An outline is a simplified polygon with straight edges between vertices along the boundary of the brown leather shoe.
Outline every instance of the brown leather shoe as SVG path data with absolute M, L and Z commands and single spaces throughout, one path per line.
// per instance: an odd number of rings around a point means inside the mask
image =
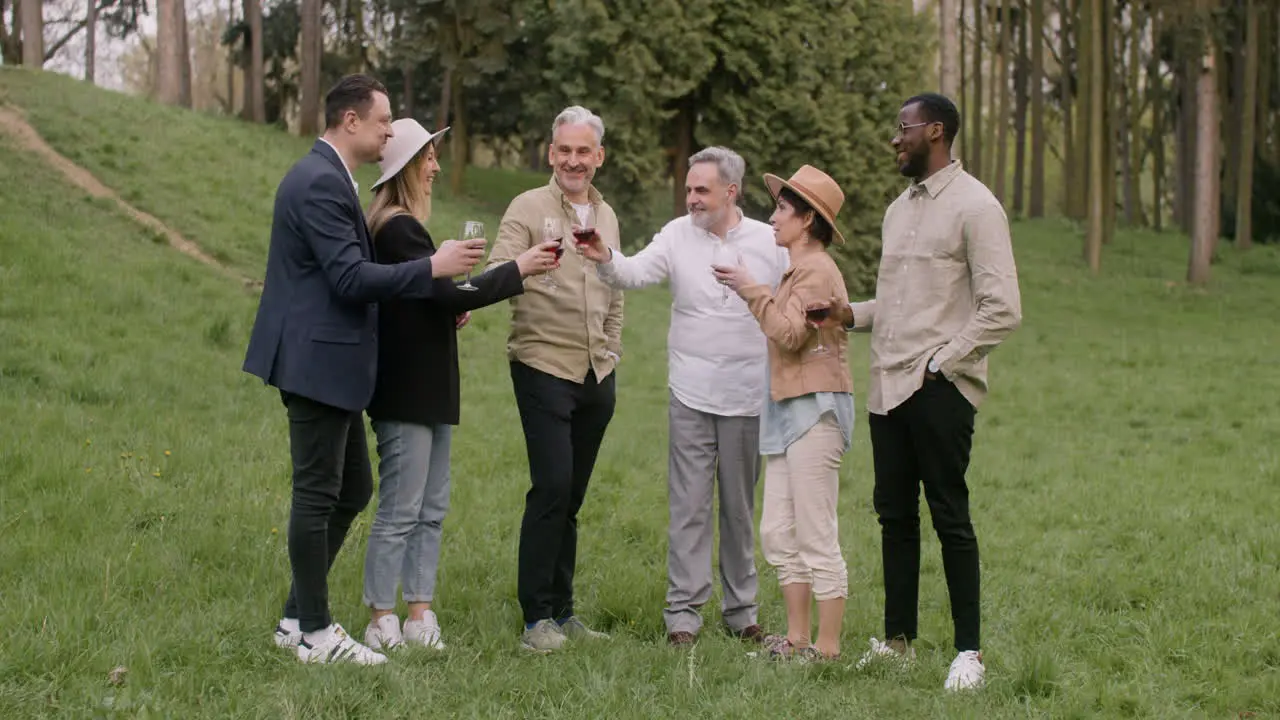
M 677 631 L 668 634 L 668 640 L 669 644 L 676 647 L 695 644 L 696 640 L 696 636 L 692 633 L 685 631 Z
M 763 642 L 766 634 L 759 624 L 752 624 L 740 630 L 728 628 L 729 634 L 744 641 L 758 644 Z

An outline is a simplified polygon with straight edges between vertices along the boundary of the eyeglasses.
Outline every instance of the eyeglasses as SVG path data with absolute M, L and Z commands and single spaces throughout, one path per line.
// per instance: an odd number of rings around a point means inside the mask
M 932 124 L 934 122 L 922 122 L 919 123 L 908 125 L 901 123 L 897 125 L 895 136 L 904 136 L 907 130 Z

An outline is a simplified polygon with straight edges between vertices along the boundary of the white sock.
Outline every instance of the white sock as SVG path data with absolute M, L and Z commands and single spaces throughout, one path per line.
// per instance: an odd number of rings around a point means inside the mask
M 281 629 L 288 633 L 293 633 L 300 632 L 300 624 L 298 619 L 294 618 L 284 618 L 278 623 Z

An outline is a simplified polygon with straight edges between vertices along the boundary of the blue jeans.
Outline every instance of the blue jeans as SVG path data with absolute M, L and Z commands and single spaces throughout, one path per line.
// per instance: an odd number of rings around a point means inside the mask
M 432 602 L 440 550 L 442 523 L 449 506 L 451 425 L 440 424 L 428 426 L 394 421 L 373 421 L 379 459 L 379 500 L 366 551 L 363 600 L 364 604 L 377 610 L 395 609 L 397 583 L 402 586 L 404 600 L 409 603 Z

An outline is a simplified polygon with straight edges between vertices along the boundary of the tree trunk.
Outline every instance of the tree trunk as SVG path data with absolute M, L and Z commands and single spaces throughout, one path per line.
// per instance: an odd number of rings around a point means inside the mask
M 451 153 L 450 186 L 454 197 L 460 197 L 463 192 L 466 166 L 469 152 L 470 138 L 468 132 L 464 98 L 464 88 L 457 73 L 452 73 L 453 87 L 451 91 L 452 112 L 450 149 Z
M 1142 205 L 1140 180 L 1142 173 L 1142 161 L 1141 125 L 1143 105 L 1140 101 L 1142 93 L 1140 70 L 1140 48 L 1144 33 L 1146 19 L 1141 5 L 1131 5 L 1131 25 L 1128 39 L 1129 45 L 1128 82 L 1123 95 L 1128 105 L 1126 128 L 1121 128 L 1128 150 L 1124 188 L 1125 220 L 1129 226 L 1142 226 L 1146 224 Z
M 97 0 L 87 0 L 86 33 L 85 62 L 85 80 L 91 84 L 95 82 L 96 58 L 96 42 L 98 11 Z
M 965 23 L 966 0 L 958 0 L 959 24 L 959 53 L 958 63 L 960 78 L 959 96 L 957 99 L 961 116 L 961 130 L 955 141 L 960 150 L 952 155 L 958 155 L 967 169 L 971 168 L 970 163 L 967 139 L 970 133 L 972 107 L 969 99 L 968 44 L 966 22 Z
M 403 79 L 402 98 L 402 112 L 404 117 L 412 118 L 416 117 L 415 84 L 415 75 L 414 68 L 412 63 L 406 63 L 402 70 Z
M 1028 0 L 1020 0 L 1019 4 L 1017 29 L 1018 43 L 1018 52 L 1014 75 L 1015 97 L 1015 148 L 1013 209 L 1016 214 L 1023 215 L 1025 210 L 1024 199 L 1027 134 L 1027 120 L 1029 87 L 1029 50 L 1026 5 Z
M 983 149 L 982 135 L 983 107 L 983 69 L 982 65 L 983 53 L 982 41 L 983 35 L 983 5 L 986 0 L 974 0 L 974 40 L 972 54 L 973 91 L 969 149 L 970 163 L 969 172 L 978 178 L 982 178 L 984 169 L 982 161 Z
M 1149 138 L 1152 148 L 1153 161 L 1152 178 L 1153 197 L 1152 216 L 1152 227 L 1158 232 L 1163 229 L 1163 208 L 1166 166 L 1165 158 L 1166 140 L 1165 134 L 1166 124 L 1164 111 L 1168 99 L 1166 95 L 1160 73 L 1160 59 L 1158 53 L 1152 52 L 1147 72 L 1148 94 L 1152 111 L 1152 124 Z M 1160 37 L 1160 20 L 1159 9 L 1153 7 L 1151 19 L 1151 46 L 1156 48 Z
M 1117 192 L 1116 161 L 1121 149 L 1118 142 L 1118 131 L 1120 123 L 1118 95 L 1126 90 L 1117 80 L 1116 70 L 1123 65 L 1116 60 L 1124 55 L 1115 53 L 1118 23 L 1113 8 L 1116 0 L 1101 0 L 1102 14 L 1101 54 L 1095 56 L 1103 65 L 1103 90 L 1102 97 L 1105 104 L 1104 115 L 1104 146 L 1102 175 L 1105 187 L 1104 204 L 1104 230 L 1102 238 L 1104 244 L 1109 244 L 1114 236 Z
M 1069 189 L 1068 217 L 1079 220 L 1089 219 L 1088 189 L 1094 177 L 1090 169 L 1093 101 L 1092 87 L 1087 86 L 1091 83 L 1094 59 L 1094 47 L 1099 37 L 1093 33 L 1092 17 L 1095 12 L 1095 0 L 1082 0 L 1076 35 L 1078 65 L 1075 76 L 1082 85 L 1079 100 L 1078 121 L 1075 125 L 1074 151 L 1075 156 L 1073 176 L 1076 180 Z
M 228 48 L 227 57 L 227 79 L 226 112 L 228 115 L 232 115 L 236 112 L 234 106 L 235 100 L 235 73 L 236 67 L 232 53 Z M 229 29 L 235 22 L 235 0 L 227 0 L 227 9 L 228 13 L 226 22 Z
M 1240 49 L 1245 41 L 1246 28 L 1242 22 L 1241 7 L 1246 0 L 1218 0 L 1218 4 L 1224 6 L 1226 21 L 1231 29 L 1228 47 L 1218 50 L 1220 96 L 1222 139 L 1225 145 L 1225 161 L 1223 167 L 1223 183 L 1224 201 L 1229 208 L 1235 205 L 1238 175 L 1242 159 L 1241 153 L 1242 125 L 1244 109 L 1241 101 L 1245 93 L 1244 61 Z
M 248 35 L 246 49 L 248 57 L 243 80 L 244 97 L 241 117 L 251 122 L 266 123 L 265 100 L 265 75 L 263 51 L 263 21 L 261 0 L 243 0 L 243 10 L 245 23 L 248 27 Z
M 1088 144 L 1088 221 L 1085 248 L 1085 256 L 1090 270 L 1096 274 L 1100 269 L 1101 253 L 1105 230 L 1105 219 L 1106 185 L 1103 170 L 1103 157 L 1106 141 L 1104 88 L 1105 76 L 1105 66 L 1103 58 L 1107 48 L 1103 41 L 1104 25 L 1103 0 L 1086 0 L 1088 23 L 1082 38 L 1087 37 L 1088 55 L 1087 126 L 1086 140 Z
M 1197 101 L 1195 183 L 1194 223 L 1187 279 L 1191 284 L 1203 284 L 1209 280 L 1212 254 L 1219 227 L 1219 139 L 1216 59 L 1212 39 L 1205 40 L 1205 52 L 1200 64 L 1196 86 Z
M 1272 93 L 1273 71 L 1274 64 L 1280 57 L 1276 45 L 1276 37 L 1270 19 L 1271 11 L 1266 4 L 1261 4 L 1258 8 L 1259 19 L 1258 26 L 1259 51 L 1258 56 L 1259 69 L 1258 90 L 1258 100 L 1255 113 L 1255 156 L 1263 155 L 1269 151 L 1265 144 L 1270 136 L 1268 132 Z M 1273 144 L 1277 140 L 1272 138 Z
M 42 68 L 44 63 L 43 20 L 42 0 L 17 0 L 22 4 L 20 22 L 22 37 L 22 64 L 29 67 Z
M 181 24 L 177 16 L 180 5 L 179 0 L 157 0 L 157 27 L 156 31 L 157 61 L 156 97 L 160 102 L 170 105 L 180 105 L 182 99 L 181 60 L 182 44 L 179 37 Z
M 996 78 L 998 91 L 998 106 L 996 122 L 994 124 L 997 142 L 995 156 L 996 169 L 995 178 L 995 195 L 1002 204 L 1006 204 L 1007 190 L 1008 147 L 1010 79 L 1009 66 L 1012 53 L 1012 26 L 1011 0 L 1003 0 L 1000 17 L 1000 48 Z
M 1243 249 L 1252 245 L 1252 200 L 1255 133 L 1256 125 L 1255 117 L 1259 69 L 1259 8 L 1256 0 L 1246 0 L 1246 36 L 1244 42 L 1244 79 L 1238 106 L 1241 113 L 1240 166 L 1238 173 L 1238 189 L 1236 195 L 1236 247 Z
M 959 53 L 959 27 L 956 0 L 939 0 L 938 7 L 940 31 L 940 93 L 954 101 L 959 101 L 959 65 L 964 61 Z M 958 143 L 953 143 L 952 158 L 956 157 Z
M 19 64 L 21 60 L 20 53 L 16 52 L 16 40 L 20 34 L 20 21 L 16 6 L 17 0 L 0 0 L 0 64 Z M 13 25 L 14 29 L 11 33 L 5 19 L 5 15 L 11 1 L 15 3 L 13 13 L 14 21 Z
M 186 108 L 193 108 L 192 73 L 190 42 L 190 37 L 185 8 L 185 0 L 175 0 L 177 9 L 178 33 L 177 37 L 180 44 L 179 56 L 180 106 Z
M 1077 161 L 1074 115 L 1077 111 L 1073 108 L 1073 97 L 1072 80 L 1080 70 L 1077 54 L 1073 49 L 1072 34 L 1076 34 L 1075 46 L 1079 45 L 1078 31 L 1079 23 L 1074 20 L 1074 11 L 1070 0 L 1060 0 L 1059 9 L 1060 27 L 1060 53 L 1062 66 L 1060 70 L 1060 99 L 1063 127 L 1063 151 L 1062 155 L 1063 193 L 1061 200 L 1063 214 L 1069 217 L 1080 217 L 1073 213 L 1073 200 L 1079 175 Z
M 1031 68 L 1029 82 L 1030 89 L 1031 145 L 1029 204 L 1029 216 L 1033 218 L 1043 217 L 1045 213 L 1044 185 L 1045 181 L 1045 146 L 1046 142 L 1044 124 L 1044 41 L 1042 31 L 1045 23 L 1044 12 L 1044 0 L 1031 0 L 1030 25 L 1027 29 L 1031 46 Z
M 299 134 L 304 137 L 318 135 L 322 109 L 320 76 L 323 41 L 322 37 L 321 14 L 322 5 L 320 0 L 301 0 L 301 48 L 300 57 L 301 73 Z
M 1004 120 L 999 111 L 1000 93 L 1000 77 L 1005 49 L 1000 46 L 1000 36 L 995 22 L 998 12 L 988 12 L 991 19 L 988 24 L 993 36 L 994 51 L 992 55 L 988 107 L 991 117 L 985 128 L 986 132 L 984 143 L 985 154 L 983 160 L 983 165 L 988 185 L 996 175 L 997 149 L 997 141 L 1003 130 Z

